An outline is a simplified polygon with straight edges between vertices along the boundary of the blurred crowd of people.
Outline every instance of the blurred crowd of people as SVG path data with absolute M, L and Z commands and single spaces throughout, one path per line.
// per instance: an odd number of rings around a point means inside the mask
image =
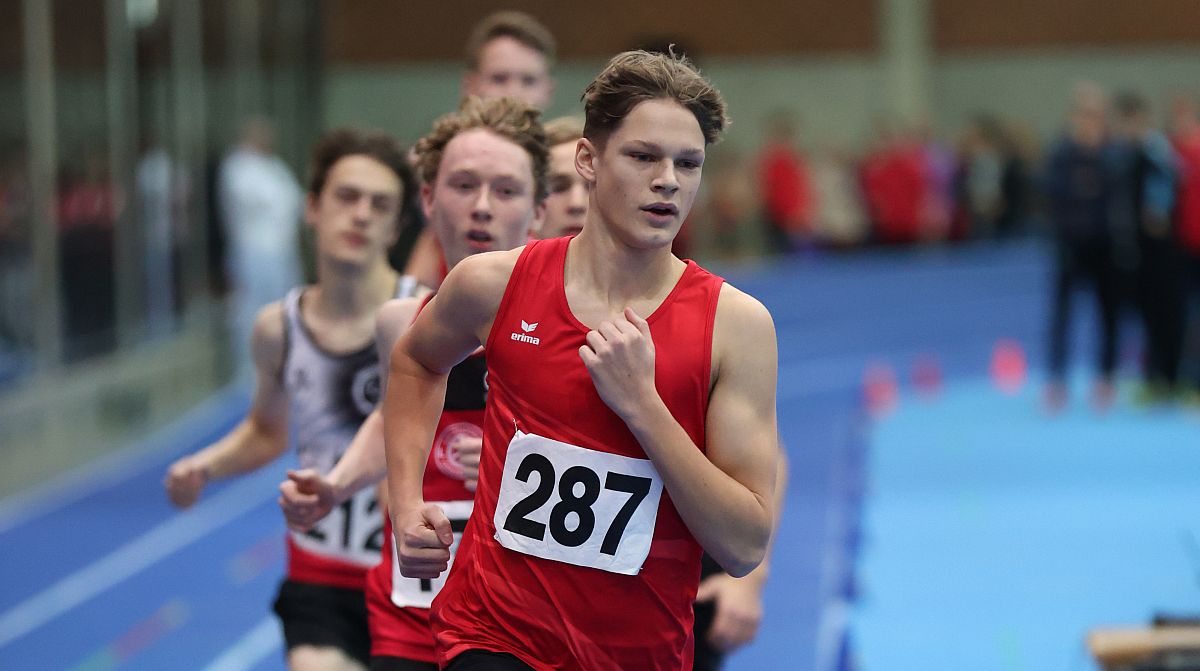
M 887 120 L 879 120 L 867 148 L 859 154 L 824 142 L 806 148 L 795 117 L 783 110 L 767 120 L 764 143 L 751 160 L 717 150 L 709 209 L 714 233 L 713 254 L 728 256 L 755 251 L 736 230 L 759 220 L 765 253 L 787 253 L 818 248 L 843 250 L 872 245 L 907 245 L 1015 236 L 1032 230 L 1038 212 L 1035 206 L 1038 147 L 1034 132 L 1024 126 L 1004 123 L 989 115 L 979 114 L 963 128 L 954 144 L 936 139 L 927 123 L 908 128 Z
M 1200 161 L 1200 126 L 1195 99 L 1178 95 L 1171 103 L 1167 123 L 1157 124 L 1148 99 L 1127 91 L 1110 96 L 1094 84 L 1079 84 L 1072 93 L 1071 110 L 1060 136 L 1043 147 L 1030 126 L 980 114 L 969 120 L 951 144 L 936 139 L 927 124 L 904 128 L 884 120 L 877 123 L 872 141 L 861 154 L 801 139 L 796 118 L 784 111 L 768 119 L 763 145 L 752 159 L 717 151 L 703 228 L 712 231 L 708 252 L 729 258 L 759 252 L 786 254 L 876 246 L 905 246 L 1038 235 L 1053 239 L 1056 262 L 1051 303 L 1048 406 L 1058 410 L 1067 400 L 1065 380 L 1072 299 L 1079 287 L 1097 296 L 1100 316 L 1099 379 L 1092 394 L 1096 407 L 1106 407 L 1113 399 L 1121 315 L 1136 314 L 1143 327 L 1145 385 L 1138 394 L 1145 401 L 1200 397 Z
M 1122 309 L 1132 307 L 1140 317 L 1144 339 L 1142 366 L 1145 384 L 1140 393 L 1144 401 L 1163 401 L 1182 395 L 1194 401 L 1200 390 L 1200 352 L 1196 336 L 1199 315 L 1188 307 L 1200 302 L 1200 127 L 1195 100 L 1181 96 L 1172 102 L 1168 124 L 1157 124 L 1148 101 L 1138 93 L 1122 92 L 1110 97 L 1095 84 L 1081 83 L 1073 91 L 1068 123 L 1045 161 L 1043 183 L 1057 256 L 1050 343 L 1051 382 L 1046 392 L 1049 408 L 1058 409 L 1066 402 L 1067 333 L 1074 287 L 1081 284 L 1096 296 L 1101 321 L 1098 373 L 1092 399 L 1095 406 L 1105 408 L 1112 402 Z
M 1136 308 L 1145 329 L 1146 398 L 1165 398 L 1200 387 L 1196 318 L 1188 320 L 1189 307 L 1200 302 L 1200 128 L 1195 101 L 1179 95 L 1172 103 L 1166 124 L 1156 124 L 1148 101 L 1133 92 L 1110 97 L 1091 83 L 1077 86 L 1062 135 L 1044 147 L 1030 125 L 978 113 L 949 142 L 937 138 L 928 124 L 906 126 L 880 119 L 863 151 L 855 152 L 803 134 L 797 116 L 784 109 L 765 120 L 763 144 L 753 157 L 717 146 L 708 164 L 708 197 L 677 243 L 681 254 L 722 257 L 942 243 L 1041 234 L 1054 239 L 1058 263 L 1054 284 L 1049 367 L 1054 382 L 1046 394 L 1052 408 L 1064 403 L 1069 322 L 1075 286 L 1085 287 L 1098 298 L 1101 339 L 1095 401 L 1103 406 L 1111 396 L 1122 310 Z M 144 255 L 146 324 L 152 333 L 170 332 L 180 309 L 180 255 L 190 228 L 185 222 L 193 189 L 161 145 L 147 140 L 136 167 L 132 198 L 114 188 L 105 153 L 81 148 L 59 174 L 55 211 L 58 219 L 66 355 L 69 361 L 112 349 L 115 343 L 114 224 L 127 207 L 135 208 Z M 236 340 L 246 340 L 255 307 L 299 280 L 301 189 L 289 167 L 273 153 L 273 133 L 265 119 L 250 120 L 230 150 L 210 163 L 206 235 L 215 290 L 230 289 L 230 324 Z M 28 231 L 29 205 L 24 149 L 16 144 L 5 151 L 0 176 L 0 341 L 8 351 L 32 344 L 32 320 L 27 318 L 33 287 Z

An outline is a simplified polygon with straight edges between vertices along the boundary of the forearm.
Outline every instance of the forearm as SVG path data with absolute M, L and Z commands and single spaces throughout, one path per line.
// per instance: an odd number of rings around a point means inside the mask
M 701 546 L 731 575 L 745 576 L 763 561 L 770 538 L 773 518 L 771 493 L 757 493 L 716 467 L 693 442 L 657 396 L 636 417 L 627 420 L 628 426 L 654 464 L 677 511 Z
M 423 501 L 422 485 L 428 455 L 445 398 L 447 375 L 432 372 L 410 359 L 398 361 L 394 354 L 389 382 L 384 401 L 382 414 L 386 465 L 388 498 L 394 511 L 400 508 L 420 505 Z
M 326 477 L 333 488 L 335 505 L 343 502 L 362 489 L 379 483 L 387 474 L 387 465 L 384 446 L 383 421 L 381 411 L 377 409 L 371 413 L 360 427 L 349 447 Z
M 765 584 L 769 576 L 772 551 L 776 541 L 782 514 L 787 485 L 789 469 L 788 460 L 781 440 L 779 446 L 779 455 L 776 467 L 775 487 L 772 497 L 772 534 L 762 561 L 751 573 L 745 576 L 744 580 L 751 581 L 761 589 Z
M 257 469 L 275 460 L 286 448 L 286 441 L 282 431 L 274 430 L 262 426 L 252 418 L 247 418 L 222 439 L 197 453 L 195 457 L 202 464 L 207 480 L 213 480 L 243 474 Z

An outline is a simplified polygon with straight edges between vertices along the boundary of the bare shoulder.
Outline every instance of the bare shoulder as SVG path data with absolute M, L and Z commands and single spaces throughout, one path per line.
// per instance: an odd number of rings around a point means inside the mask
M 285 334 L 284 305 L 282 301 L 275 301 L 261 308 L 256 317 L 250 342 L 252 358 L 256 367 L 274 372 L 278 370 L 282 364 L 286 339 Z
M 524 246 L 512 250 L 486 253 L 471 256 L 463 260 L 452 269 L 439 290 L 439 296 L 446 295 L 456 304 L 465 299 L 473 307 L 483 310 L 494 310 L 499 304 Z
M 392 329 L 408 323 L 413 319 L 423 300 L 423 296 L 406 297 L 390 299 L 380 306 L 376 315 L 377 328 L 381 330 L 385 328 Z
M 722 284 L 718 301 L 715 329 L 718 335 L 725 331 L 737 330 L 739 340 L 744 340 L 752 336 L 756 339 L 768 337 L 774 342 L 775 331 L 773 319 L 768 309 L 757 299 L 726 282 Z
M 502 291 L 507 282 L 525 246 L 523 246 L 512 250 L 482 253 L 468 257 L 459 263 L 451 272 L 447 279 L 457 276 L 460 282 L 468 283 L 471 288 L 483 290 L 499 283 Z
M 775 374 L 771 371 L 777 367 L 777 351 L 776 332 L 771 314 L 763 304 L 755 298 L 725 282 L 722 287 L 717 306 L 713 337 L 714 374 L 717 379 L 728 378 L 731 372 L 746 373 L 756 377 L 760 372 L 774 380 Z

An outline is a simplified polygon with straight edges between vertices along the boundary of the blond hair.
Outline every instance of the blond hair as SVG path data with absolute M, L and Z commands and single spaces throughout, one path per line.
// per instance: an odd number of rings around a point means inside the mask
M 530 155 L 535 189 L 535 202 L 542 202 L 547 192 L 546 178 L 549 152 L 544 129 L 540 122 L 540 111 L 514 98 L 505 98 L 485 100 L 475 96 L 468 96 L 457 111 L 440 117 L 434 124 L 432 131 L 416 143 L 417 166 L 424 183 L 435 185 L 444 150 L 452 139 L 461 133 L 475 129 L 485 129 L 518 145 Z
M 716 142 L 730 122 L 721 94 L 699 71 L 687 57 L 673 52 L 659 53 L 638 50 L 624 52 L 612 58 L 605 68 L 588 86 L 581 97 L 585 104 L 585 123 L 583 136 L 594 142 L 602 143 L 620 124 L 636 105 L 647 100 L 662 99 L 673 100 L 687 109 L 695 116 L 707 144 Z

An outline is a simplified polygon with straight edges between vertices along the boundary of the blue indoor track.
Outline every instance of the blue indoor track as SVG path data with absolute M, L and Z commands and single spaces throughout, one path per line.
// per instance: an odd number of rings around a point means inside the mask
M 763 300 L 775 315 L 780 345 L 779 422 L 790 459 L 790 484 L 766 597 L 766 617 L 757 642 L 731 657 L 729 670 L 1091 669 L 1081 643 L 1090 625 L 1142 623 L 1155 610 L 1184 611 L 1198 605 L 1195 513 L 1200 507 L 1200 421 L 1195 413 L 1134 407 L 1125 384 L 1116 408 L 1100 418 L 1085 403 L 1090 337 L 1076 338 L 1077 399 L 1060 417 L 1046 418 L 1037 402 L 1049 272 L 1043 248 L 1024 242 L 1001 246 L 800 258 L 774 265 L 723 269 L 732 283 Z M 142 443 L 0 503 L 0 670 L 217 669 L 283 670 L 280 631 L 269 609 L 283 569 L 283 523 L 274 500 L 288 462 L 210 488 L 195 509 L 180 514 L 168 506 L 160 484 L 167 464 L 224 433 L 246 409 L 246 389 L 227 389 Z M 993 383 L 988 369 L 1000 340 L 1028 358 L 1028 381 L 1005 392 Z M 1080 305 L 1077 323 L 1090 326 L 1090 306 Z

